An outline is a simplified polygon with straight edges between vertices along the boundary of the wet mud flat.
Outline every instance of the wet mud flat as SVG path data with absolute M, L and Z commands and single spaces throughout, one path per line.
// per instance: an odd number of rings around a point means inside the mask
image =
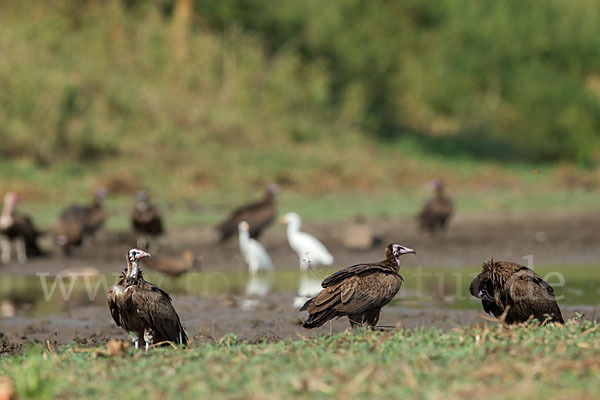
M 347 318 L 341 318 L 314 330 L 307 330 L 301 327 L 301 321 L 305 314 L 298 311 L 293 305 L 294 295 L 287 293 L 275 293 L 263 298 L 244 296 L 222 295 L 210 298 L 201 298 L 185 295 L 173 296 L 173 302 L 180 315 L 186 329 L 195 344 L 207 341 L 217 341 L 225 335 L 233 333 L 240 340 L 251 342 L 274 341 L 343 332 L 349 328 Z M 34 318 L 21 315 L 1 320 L 0 352 L 12 352 L 18 350 L 24 343 L 33 342 L 49 343 L 56 345 L 74 342 L 88 347 L 103 343 L 111 339 L 128 339 L 127 335 L 116 326 L 105 304 L 93 304 L 75 308 L 62 313 Z M 496 324 L 495 320 L 480 310 L 455 310 L 438 307 L 419 308 L 407 307 L 400 300 L 382 310 L 381 318 L 378 325 L 392 329 L 407 329 L 437 327 L 445 330 L 461 328 L 475 324 Z M 587 319 L 600 319 L 600 307 L 582 306 L 578 307 L 563 307 L 563 316 L 567 319 L 583 313 Z
M 418 256 L 403 259 L 403 271 L 408 274 L 411 269 L 421 266 L 458 267 L 473 266 L 475 273 L 483 261 L 493 257 L 527 264 L 527 257 L 533 256 L 534 265 L 597 265 L 600 259 L 600 213 L 577 213 L 548 212 L 537 214 L 490 213 L 456 217 L 446 234 L 431 237 L 418 231 L 412 218 L 373 218 L 366 221 L 382 238 L 382 244 L 366 251 L 349 250 L 343 244 L 344 232 L 353 222 L 306 222 L 302 228 L 321 239 L 335 257 L 334 270 L 360 262 L 380 260 L 386 242 L 398 242 L 416 249 Z M 300 324 L 301 315 L 293 305 L 294 288 L 254 298 L 238 292 L 217 293 L 210 296 L 172 292 L 174 303 L 188 332 L 196 341 L 217 340 L 227 333 L 235 333 L 240 340 L 255 342 L 344 331 L 349 325 L 344 318 L 312 331 L 304 330 Z M 94 345 L 112 338 L 126 339 L 126 335 L 112 322 L 101 289 L 95 300 L 70 299 L 67 306 L 34 315 L 18 311 L 12 316 L 0 319 L 0 351 L 12 351 L 24 343 L 37 341 L 61 344 L 78 341 L 85 345 Z M 123 266 L 125 252 L 136 243 L 129 233 L 105 232 L 94 241 L 87 243 L 70 258 L 61 257 L 55 249 L 51 257 L 32 260 L 24 265 L 13 263 L 0 266 L 0 274 L 4 280 L 21 277 L 37 277 L 40 273 L 54 276 L 67 269 L 75 270 L 90 269 L 106 275 L 110 285 Z M 192 249 L 201 259 L 202 271 L 226 272 L 245 271 L 236 240 L 216 246 L 216 235 L 210 227 L 198 226 L 171 230 L 158 244 L 159 253 L 175 254 L 182 249 Z M 494 323 L 478 308 L 456 310 L 434 302 L 416 307 L 399 296 L 399 300 L 383 309 L 379 325 L 405 328 L 432 327 L 447 329 L 482 323 Z M 273 225 L 261 239 L 271 256 L 277 270 L 289 271 L 298 270 L 298 259 L 288 246 L 283 226 Z M 592 320 L 600 315 L 597 302 L 588 302 L 589 306 L 562 306 L 564 318 L 573 318 L 577 312 Z M 296 286 L 298 282 L 290 282 L 290 288 Z

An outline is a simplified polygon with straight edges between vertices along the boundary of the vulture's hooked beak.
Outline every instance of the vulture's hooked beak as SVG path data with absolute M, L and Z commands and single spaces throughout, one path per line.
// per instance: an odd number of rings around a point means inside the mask
M 416 255 L 416 251 L 412 249 L 406 247 L 402 247 L 401 245 L 400 250 L 400 254 L 398 255 L 411 254 L 412 254 Z
M 131 251 L 130 249 L 129 257 L 132 262 L 134 261 L 138 261 L 145 258 L 151 259 L 152 258 L 150 253 L 144 251 L 139 249 L 132 249 Z

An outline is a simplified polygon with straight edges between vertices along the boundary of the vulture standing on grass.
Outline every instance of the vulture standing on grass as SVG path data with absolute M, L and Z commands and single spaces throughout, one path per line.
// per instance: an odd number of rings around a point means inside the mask
M 138 249 L 131 249 L 127 256 L 127 266 L 115 284 L 108 289 L 107 296 L 108 305 L 112 316 L 117 325 L 121 327 L 133 337 L 137 350 L 140 341 L 144 342 L 146 351 L 153 344 L 168 341 L 179 344 L 188 344 L 188 339 L 177 313 L 172 305 L 170 296 L 157 286 L 144 280 L 139 264 L 141 259 L 150 258 L 150 254 Z
M 70 255 L 73 248 L 81 245 L 85 235 L 93 236 L 97 230 L 101 228 L 106 218 L 105 211 L 103 205 L 106 194 L 105 188 L 99 188 L 95 190 L 93 202 L 90 206 L 73 205 L 64 210 L 59 217 L 54 226 L 54 232 L 57 244 L 61 247 L 65 255 Z
M 155 237 L 164 233 L 164 231 L 161 214 L 158 210 L 150 201 L 148 193 L 144 191 L 142 191 L 137 194 L 136 203 L 133 209 L 131 220 L 133 229 L 136 234 L 142 236 L 147 236 Z
M 9 192 L 5 195 L 2 212 L 0 216 L 0 234 L 2 235 L 1 246 L 2 253 L 0 258 L 3 263 L 8 263 L 11 258 L 11 243 L 15 243 L 17 259 L 19 263 L 24 263 L 30 257 L 42 256 L 46 254 L 40 248 L 37 243 L 38 237 L 44 233 L 36 229 L 30 217 L 17 211 L 16 206 L 19 201 L 18 195 L 14 192 Z
M 321 293 L 306 302 L 300 311 L 308 310 L 309 316 L 302 326 L 306 328 L 315 328 L 334 318 L 348 316 L 351 327 L 362 326 L 364 322 L 370 327 L 376 326 L 379 318 L 381 308 L 390 302 L 400 289 L 403 279 L 399 272 L 401 255 L 410 253 L 415 254 L 415 250 L 396 244 L 389 244 L 385 251 L 385 260 L 376 263 L 358 264 L 336 272 L 323 280 Z
M 239 223 L 245 220 L 249 225 L 249 234 L 251 238 L 258 238 L 263 230 L 273 222 L 276 214 L 276 208 L 275 199 L 279 189 L 276 184 L 270 184 L 267 188 L 265 196 L 262 200 L 256 202 L 242 207 L 235 210 L 230 217 L 217 226 L 220 236 L 220 242 L 224 242 L 231 237 L 237 232 Z
M 421 229 L 433 234 L 440 230 L 445 230 L 449 220 L 453 212 L 453 204 L 450 198 L 446 196 L 442 180 L 436 179 L 432 183 L 432 187 L 434 191 L 434 197 L 427 201 L 421 210 L 417 217 Z
M 532 270 L 525 266 L 505 261 L 496 261 L 492 260 L 483 264 L 483 271 L 473 279 L 470 285 L 470 293 L 475 297 L 482 300 L 482 304 L 484 311 L 493 315 L 500 320 L 508 324 L 525 322 L 533 318 L 543 323 L 549 319 L 553 322 L 564 323 L 561 313 L 556 301 L 553 288 Z

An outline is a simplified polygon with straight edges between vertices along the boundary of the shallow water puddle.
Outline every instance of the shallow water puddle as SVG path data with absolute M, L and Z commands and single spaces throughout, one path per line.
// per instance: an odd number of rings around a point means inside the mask
M 75 274 L 64 276 L 52 276 L 45 273 L 34 276 L 2 277 L 0 281 L 0 316 L 9 317 L 19 314 L 38 316 L 57 313 L 88 304 L 105 304 L 105 290 L 116 281 L 117 275 L 104 274 L 96 275 Z M 296 270 L 282 270 L 274 273 L 252 277 L 245 271 L 235 272 L 204 271 L 175 278 L 156 273 L 146 273 L 146 279 L 158 285 L 173 295 L 181 294 L 208 297 L 227 295 L 258 297 L 273 292 L 296 293 L 300 287 L 318 287 L 319 283 L 330 271 L 313 271 L 303 274 Z M 413 308 L 440 307 L 455 309 L 480 309 L 480 303 L 469 295 L 468 286 L 473 276 L 478 272 L 478 268 L 445 269 L 423 268 L 404 268 L 402 272 L 405 281 L 394 304 Z M 553 286 L 559 303 L 566 305 L 600 305 L 600 265 L 584 266 L 539 267 L 534 269 Z

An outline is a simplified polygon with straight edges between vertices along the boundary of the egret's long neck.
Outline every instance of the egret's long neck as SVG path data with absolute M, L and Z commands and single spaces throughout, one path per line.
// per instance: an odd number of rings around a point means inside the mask
M 239 241 L 240 247 L 244 249 L 248 247 L 247 246 L 249 241 L 249 232 L 245 230 L 243 230 L 239 232 Z
M 294 220 L 296 219 L 292 219 L 288 221 L 288 222 L 286 230 L 288 238 L 289 240 L 295 233 L 299 232 L 300 228 L 300 221 Z

